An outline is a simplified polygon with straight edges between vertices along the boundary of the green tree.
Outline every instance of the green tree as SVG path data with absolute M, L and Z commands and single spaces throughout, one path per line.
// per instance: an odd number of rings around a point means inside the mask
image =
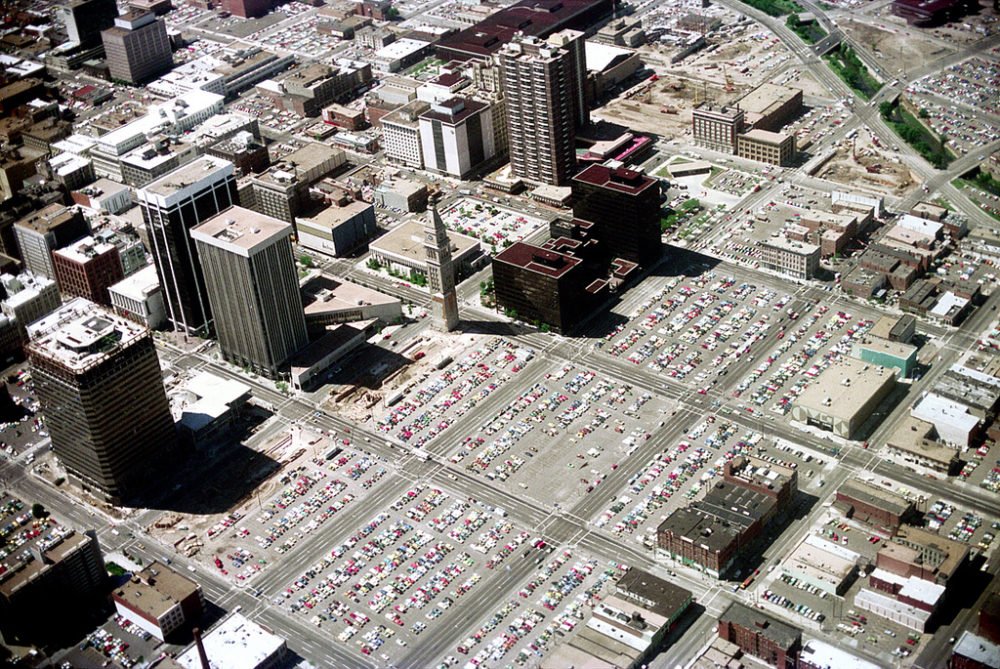
M 40 519 L 46 517 L 48 514 L 46 510 L 42 504 L 38 503 L 34 503 L 32 506 L 31 511 L 33 518 Z
M 305 267 L 310 268 L 314 266 L 313 260 L 310 256 L 306 255 L 302 255 L 299 259 L 300 264 Z

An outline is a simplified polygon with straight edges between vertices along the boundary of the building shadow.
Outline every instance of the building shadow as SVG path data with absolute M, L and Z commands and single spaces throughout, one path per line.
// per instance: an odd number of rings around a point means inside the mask
M 363 343 L 338 363 L 325 376 L 325 383 L 356 386 L 371 390 L 381 388 L 385 381 L 413 362 L 411 358 L 385 347 L 367 343 Z

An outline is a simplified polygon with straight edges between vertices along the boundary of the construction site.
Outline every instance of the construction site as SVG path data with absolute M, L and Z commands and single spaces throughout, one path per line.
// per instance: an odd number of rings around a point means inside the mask
M 896 197 L 900 197 L 912 189 L 918 182 L 908 168 L 894 152 L 878 145 L 878 139 L 865 130 L 861 130 L 854 136 L 838 143 L 831 156 L 817 171 L 815 176 L 844 185 L 854 186 Z

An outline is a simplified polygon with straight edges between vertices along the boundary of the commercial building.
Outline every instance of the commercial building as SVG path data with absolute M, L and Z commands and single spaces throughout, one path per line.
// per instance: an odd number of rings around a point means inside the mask
M 23 272 L 15 276 L 8 274 L 0 275 L 0 284 L 3 297 L 2 308 L 3 314 L 16 323 L 22 342 L 27 342 L 27 326 L 58 308 L 62 304 L 57 284 L 53 280 L 43 276 L 37 276 L 29 272 Z
M 503 46 L 499 55 L 505 95 L 511 169 L 516 176 L 536 182 L 554 185 L 567 185 L 575 166 L 575 133 L 589 114 L 582 98 L 586 64 L 583 48 L 583 33 L 566 31 L 545 41 L 535 37 L 522 36 Z
M 113 0 L 75 0 L 56 10 L 63 22 L 70 42 L 74 42 L 84 49 L 88 49 L 102 44 L 101 31 L 112 27 L 118 14 L 117 3 Z
M 292 227 L 282 221 L 239 207 L 234 207 L 217 215 L 190 231 L 197 247 L 221 352 L 226 360 L 272 378 L 278 378 L 285 370 L 288 359 L 308 342 L 291 242 Z
M 279 80 L 266 80 L 256 84 L 256 90 L 269 99 L 280 109 L 293 112 L 301 116 L 318 117 L 324 108 L 335 102 L 347 101 L 372 82 L 372 72 L 371 65 L 365 62 L 357 61 L 339 60 L 332 66 L 316 62 L 298 68 Z
M 871 573 L 871 580 L 892 584 L 898 594 L 894 595 L 889 591 L 884 592 L 877 590 L 863 589 L 855 596 L 854 606 L 859 609 L 870 612 L 921 633 L 928 631 L 934 613 L 937 609 L 944 591 L 944 587 L 914 578 L 899 578 L 877 569 Z
M 721 577 L 731 569 L 741 553 L 751 546 L 774 519 L 786 512 L 797 489 L 797 475 L 794 470 L 769 464 L 757 458 L 740 456 L 726 463 L 723 481 L 715 483 L 700 500 L 672 512 L 657 528 L 657 549 L 662 555 L 705 571 L 716 577 Z
M 113 244 L 98 241 L 92 237 L 84 237 L 71 245 L 53 252 L 52 257 L 57 282 L 63 295 L 82 297 L 101 305 L 110 306 L 109 287 L 124 278 L 124 271 L 117 247 Z
M 795 401 L 792 412 L 795 420 L 828 430 L 841 437 L 850 439 L 895 387 L 896 378 L 894 372 L 880 366 L 868 364 L 856 359 L 848 358 L 831 365 L 803 391 Z
M 212 669 L 273 669 L 281 664 L 285 656 L 287 648 L 285 640 L 258 624 L 238 613 L 233 613 L 203 636 L 202 643 L 205 654 Z M 202 669 L 203 665 L 197 645 L 192 645 L 175 659 L 185 669 Z
M 382 140 L 383 148 L 387 157 L 391 160 L 407 166 L 422 169 L 424 165 L 423 154 L 420 132 L 420 116 L 430 109 L 430 104 L 420 100 L 413 100 L 382 117 L 380 122 L 383 136 Z
M 173 67 L 172 52 L 164 21 L 157 18 L 152 12 L 131 11 L 115 18 L 113 27 L 101 32 L 109 72 L 112 79 L 135 85 L 150 81 Z
M 693 129 L 693 138 L 696 145 L 725 153 L 736 154 L 738 145 L 738 136 L 742 131 L 745 116 L 744 111 L 737 107 L 718 106 L 710 102 L 704 102 L 693 109 L 692 115 Z
M 288 154 L 262 174 L 253 176 L 251 180 L 253 195 L 252 207 L 242 202 L 244 207 L 253 209 L 258 212 L 278 219 L 294 226 L 296 217 L 306 208 L 309 200 L 309 186 L 334 172 L 346 162 L 346 155 L 344 151 L 310 141 Z
M 223 0 L 221 5 L 223 10 L 235 16 L 242 18 L 259 18 L 267 14 L 272 8 L 272 0 Z
M 158 329 L 166 324 L 166 313 L 162 289 L 160 285 L 155 266 L 151 265 L 125 278 L 108 288 L 110 303 L 115 313 L 152 329 Z
M 436 48 L 438 58 L 447 61 L 453 60 L 466 61 L 470 59 L 487 60 L 515 38 L 518 33 L 528 36 L 543 39 L 564 29 L 585 30 L 591 29 L 612 12 L 612 3 L 608 0 L 564 0 L 555 4 L 540 0 L 523 0 L 500 10 L 472 26 L 438 41 Z
M 403 223 L 369 244 L 370 257 L 381 265 L 387 266 L 395 272 L 427 276 L 427 264 L 424 247 L 424 225 L 419 221 L 409 221 Z M 451 242 L 451 253 L 456 275 L 456 284 L 484 265 L 488 259 L 484 254 L 479 241 L 472 237 L 453 231 L 448 231 L 448 237 Z
M 189 333 L 207 335 L 211 330 L 212 317 L 196 247 L 189 237 L 189 230 L 235 204 L 237 198 L 234 165 L 216 158 L 204 156 L 137 190 L 137 196 L 150 239 L 150 244 L 167 309 L 168 318 L 175 329 Z
M 847 481 L 837 490 L 835 498 L 838 503 L 847 506 L 847 517 L 864 522 L 876 527 L 883 528 L 894 534 L 903 523 L 916 515 L 915 507 L 911 501 L 880 486 L 877 486 L 860 479 L 854 478 Z
M 757 247 L 761 252 L 759 259 L 761 267 L 782 273 L 798 279 L 808 279 L 814 276 L 820 267 L 820 247 L 816 245 L 793 240 L 782 236 L 765 238 L 757 242 Z
M 426 208 L 428 197 L 428 190 L 426 185 L 418 181 L 395 177 L 382 182 L 375 188 L 375 204 L 379 207 L 397 210 L 401 212 L 421 212 Z
M 780 166 L 789 165 L 795 156 L 796 148 L 794 135 L 774 132 L 756 128 L 739 134 L 737 155 L 743 158 Z
M 976 10 L 979 4 L 966 0 L 892 0 L 891 13 L 906 20 L 907 24 L 922 27 L 941 25 L 950 21 L 959 19 Z
M 188 381 L 179 397 L 175 396 L 174 414 L 177 418 L 179 438 L 185 445 L 197 449 L 207 445 L 217 445 L 220 440 L 224 440 L 240 418 L 251 396 L 250 386 L 230 378 L 224 378 L 208 372 L 201 372 Z
M 901 316 L 883 316 L 879 318 L 869 332 L 872 337 L 876 337 L 893 342 L 904 343 L 909 343 L 913 337 L 916 331 L 916 319 L 911 315 L 903 315 Z
M 160 366 L 150 333 L 146 328 L 113 314 L 82 298 L 74 298 L 56 311 L 28 327 L 30 341 L 27 352 L 39 401 L 45 414 L 54 452 L 69 473 L 85 487 L 115 503 L 148 492 L 157 469 L 172 452 L 175 442 L 174 427 L 160 373 Z
M 124 185 L 105 178 L 101 178 L 71 193 L 74 202 L 102 213 L 118 214 L 132 206 L 131 189 Z
M 952 650 L 952 654 L 948 662 L 948 669 L 995 669 L 1000 666 L 1000 643 L 991 640 L 969 630 L 964 630 Z
M 429 53 L 432 42 L 405 37 L 396 40 L 378 49 L 370 56 L 373 66 L 378 70 L 385 73 L 396 73 L 420 61 Z
M 968 544 L 942 536 L 925 528 L 905 525 L 901 527 L 890 543 L 884 544 L 878 555 L 875 565 L 904 576 L 914 576 L 945 586 L 960 582 L 963 570 L 968 566 L 970 551 Z M 900 551 L 896 545 L 913 551 L 909 553 Z
M 177 633 L 196 624 L 204 612 L 204 596 L 200 585 L 166 566 L 154 560 L 112 592 L 112 599 L 118 613 L 161 641 L 176 637 Z
M 801 630 L 790 625 L 760 610 L 755 609 L 734 601 L 720 616 L 718 622 L 718 633 L 721 638 L 736 644 L 743 652 L 779 669 L 796 669 L 798 658 L 802 647 Z
M 880 669 L 880 665 L 867 661 L 840 648 L 814 639 L 810 639 L 804 642 L 798 661 L 798 669 Z
M 661 190 L 660 181 L 641 172 L 623 168 L 610 168 L 603 165 L 592 165 L 573 177 L 573 213 L 575 217 L 593 223 L 589 230 L 590 235 L 598 241 L 609 256 L 628 260 L 644 267 L 650 266 L 660 258 L 662 252 L 660 222 Z
M 566 333 L 585 318 L 607 294 L 607 283 L 597 279 L 583 258 L 577 255 L 581 243 L 562 237 L 547 242 L 541 247 L 517 241 L 492 259 L 497 306 L 527 322 L 541 321 L 557 332 Z
M 363 344 L 369 335 L 365 329 L 347 323 L 333 326 L 320 333 L 311 343 L 296 353 L 290 360 L 290 385 L 297 391 L 313 390 L 321 379 L 328 378 L 327 373 L 331 366 L 351 351 Z
M 956 471 L 959 462 L 957 451 L 953 448 L 938 443 L 934 425 L 908 415 L 886 442 L 886 449 L 889 454 L 902 458 L 906 462 L 916 464 L 934 471 L 947 474 Z
M 376 216 L 373 205 L 362 201 L 352 200 L 340 206 L 335 204 L 322 210 L 309 218 L 296 218 L 296 225 L 299 245 L 326 254 L 340 257 L 356 251 L 375 235 L 377 228 Z
M 0 527 L 4 528 L 0 548 L 3 552 L 3 570 L 0 574 L 0 636 L 6 646 L 51 643 L 54 632 L 64 625 L 71 625 L 99 605 L 106 594 L 107 573 L 96 534 L 92 531 L 78 532 L 51 515 L 36 519 L 31 512 L 31 505 L 5 494 L 0 494 Z
M 910 413 L 913 418 L 933 424 L 938 440 L 951 447 L 963 449 L 969 446 L 978 435 L 981 421 L 965 404 L 942 396 L 934 392 L 926 392 L 912 407 Z
M 917 348 L 909 344 L 894 342 L 874 336 L 870 336 L 863 339 L 852 346 L 851 355 L 860 360 L 896 370 L 902 378 L 908 378 L 916 367 L 917 361 Z
M 740 99 L 736 105 L 744 112 L 746 125 L 753 128 L 773 132 L 777 132 L 793 118 L 802 109 L 803 99 L 803 94 L 802 90 L 770 83 L 763 83 Z
M 402 318 L 402 305 L 400 300 L 361 285 L 350 282 L 326 273 L 322 273 L 310 279 L 301 290 L 307 329 L 312 337 L 318 336 L 331 325 L 376 319 L 385 324 L 392 324 Z
M 54 203 L 14 223 L 14 232 L 25 269 L 36 275 L 55 279 L 55 271 L 52 258 L 52 252 L 82 238 L 90 233 L 90 228 L 81 211 L 76 207 L 66 207 L 61 204 Z
M 469 98 L 453 97 L 434 104 L 420 115 L 418 122 L 423 161 L 426 169 L 462 179 L 470 178 L 495 157 L 493 120 L 489 104 Z
M 783 573 L 798 580 L 801 584 L 815 587 L 832 595 L 841 596 L 850 588 L 857 574 L 860 555 L 839 544 L 827 540 L 811 533 L 789 554 L 784 558 L 781 568 Z

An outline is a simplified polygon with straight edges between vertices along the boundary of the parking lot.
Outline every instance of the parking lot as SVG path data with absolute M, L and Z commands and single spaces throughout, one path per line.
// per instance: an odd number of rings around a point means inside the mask
M 707 272 L 696 277 L 674 277 L 664 281 L 662 287 L 627 314 L 627 321 L 619 325 L 595 345 L 608 355 L 640 365 L 685 384 L 704 394 L 729 372 L 729 366 L 743 356 L 757 353 L 755 346 L 784 316 L 783 310 L 792 300 L 792 296 L 767 286 L 754 285 L 714 272 Z
M 539 229 L 547 225 L 546 219 L 510 209 L 493 202 L 470 197 L 462 197 L 439 212 L 448 228 L 480 240 L 486 248 L 495 253 L 513 242 L 519 241 Z
M 976 57 L 948 67 L 942 72 L 926 76 L 908 87 L 907 92 L 934 95 L 942 99 L 955 101 L 994 115 L 1000 114 L 1000 101 L 996 94 L 1000 87 L 1000 63 L 984 58 Z
M 274 604 L 324 630 L 358 652 L 388 662 L 396 660 L 421 635 L 456 639 L 440 659 L 448 666 L 462 662 L 493 663 L 512 660 L 520 665 L 533 655 L 540 656 L 554 644 L 554 636 L 569 634 L 584 617 L 583 608 L 617 570 L 617 565 L 603 566 L 570 548 L 556 547 L 504 517 L 503 511 L 439 488 L 418 483 L 404 490 L 383 512 L 375 512 L 312 566 L 305 569 L 273 597 Z M 513 565 L 531 576 L 509 583 L 508 573 Z M 499 590 L 510 595 L 492 598 L 489 606 L 476 604 Z
M 642 443 L 649 439 L 657 420 L 662 427 L 666 403 L 625 383 L 611 381 L 596 372 L 571 365 L 551 369 L 514 399 L 502 412 L 488 420 L 482 427 L 462 438 L 454 452 L 447 454 L 452 463 L 464 465 L 468 471 L 516 489 L 517 494 L 544 496 L 546 502 L 568 506 L 595 490 L 609 473 L 621 466 L 634 466 L 632 462 L 622 465 Z M 558 470 L 564 483 L 555 490 L 550 486 L 551 478 Z
M 1000 139 L 1000 130 L 995 124 L 984 121 L 982 117 L 975 112 L 963 110 L 936 97 L 917 95 L 912 99 L 915 105 L 926 111 L 928 117 L 922 120 L 929 125 L 937 135 L 945 137 L 948 146 L 960 155 L 974 151 L 979 148 Z

